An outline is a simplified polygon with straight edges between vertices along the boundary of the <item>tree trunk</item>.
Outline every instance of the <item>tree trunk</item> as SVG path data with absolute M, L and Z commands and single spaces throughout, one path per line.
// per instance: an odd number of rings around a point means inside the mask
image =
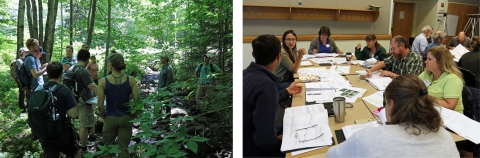
M 38 29 L 39 27 L 38 32 L 38 36 L 39 44 L 43 46 L 43 38 L 44 40 L 43 32 L 44 34 L 43 29 L 43 5 L 42 7 L 43 3 L 42 0 L 38 0 L 38 22 L 39 20 Z
M 34 36 L 33 32 L 34 33 L 33 29 L 32 20 L 31 6 L 30 1 L 31 0 L 25 0 L 26 2 L 27 19 L 27 21 L 29 30 L 30 38 L 33 38 Z
M 60 37 L 61 43 L 60 41 L 61 46 L 60 53 L 60 57 L 62 57 L 63 49 L 64 49 L 63 45 L 64 29 L 64 25 L 63 10 L 63 5 L 64 4 L 60 3 L 61 11 L 60 10 L 61 16 L 61 36 L 60 34 L 61 39 Z
M 73 0 L 70 0 L 70 17 L 69 22 L 70 22 L 69 26 L 69 30 L 70 42 L 69 41 L 70 45 L 73 45 Z
M 92 0 L 90 0 L 89 8 L 88 15 L 87 24 L 86 28 L 89 28 L 90 24 L 89 24 L 91 16 L 92 6 Z
M 38 18 L 37 5 L 36 0 L 31 0 L 32 13 L 32 17 L 33 34 L 34 36 L 32 37 L 38 39 Z
M 92 40 L 92 35 L 94 28 L 95 19 L 96 5 L 96 0 L 93 0 L 92 3 L 91 8 L 92 6 L 91 11 L 91 17 L 88 18 L 90 18 L 88 32 L 87 41 L 87 45 L 90 45 Z
M 111 0 L 108 0 L 108 9 L 107 13 L 108 15 L 107 22 L 108 20 L 107 32 L 106 49 L 105 60 L 104 64 L 104 68 L 107 68 L 107 64 L 106 60 L 108 59 L 110 43 L 111 24 Z M 107 76 L 107 71 L 108 70 L 104 69 L 104 76 Z
M 48 9 L 46 25 L 45 32 L 45 39 L 44 41 L 45 45 L 45 49 L 46 55 L 44 58 L 40 58 L 42 59 L 46 61 L 44 62 L 48 62 L 51 60 L 53 49 L 55 26 L 56 16 L 58 8 L 58 0 L 48 0 Z
M 25 0 L 20 0 L 19 3 L 18 10 L 18 14 L 17 31 L 17 47 L 16 51 L 25 46 L 24 45 L 24 38 L 23 40 L 24 34 L 24 27 L 25 9 Z M 18 59 L 19 58 L 19 54 L 18 51 L 16 54 L 16 58 L 14 59 Z

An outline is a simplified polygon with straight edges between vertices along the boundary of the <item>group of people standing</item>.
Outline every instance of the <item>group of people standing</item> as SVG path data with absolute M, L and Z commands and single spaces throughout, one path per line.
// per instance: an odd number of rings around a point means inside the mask
M 357 156 L 368 157 L 380 150 L 383 155 L 397 155 L 394 151 L 389 150 L 390 146 L 384 143 L 394 143 L 395 148 L 403 148 L 416 151 L 413 156 L 423 155 L 428 156 L 458 156 L 454 141 L 442 126 L 441 118 L 434 106 L 441 106 L 462 113 L 464 109 L 462 101 L 462 91 L 465 84 L 462 74 L 448 49 L 440 45 L 445 41 L 445 34 L 440 31 L 434 33 L 432 44 L 425 42 L 433 32 L 430 26 L 425 26 L 419 36 L 415 40 L 412 47 L 405 38 L 399 35 L 393 37 L 390 41 L 390 53 L 378 43 L 375 34 L 369 34 L 365 37 L 366 45 L 362 50 L 360 42 L 355 48 L 355 55 L 358 60 L 365 60 L 374 58 L 378 61 L 373 67 L 367 70 L 367 77 L 371 77 L 372 73 L 383 69 L 381 76 L 394 78 L 392 82 L 388 85 L 385 92 L 387 121 L 389 125 L 376 129 L 362 130 L 343 143 L 331 148 L 327 154 L 329 156 L 352 157 Z M 298 48 L 296 44 L 297 36 L 293 30 L 286 30 L 282 37 L 282 41 L 272 35 L 261 35 L 252 41 L 253 55 L 255 59 L 243 72 L 243 156 L 247 157 L 268 156 L 285 156 L 280 150 L 282 139 L 282 127 L 274 120 L 282 116 L 277 113 L 278 108 L 287 108 L 281 103 L 286 101 L 284 96 L 297 94 L 301 92 L 301 87 L 297 90 L 293 76 L 299 69 L 301 60 L 306 51 L 304 48 Z M 336 53 L 343 54 L 330 37 L 330 29 L 323 25 L 318 32 L 319 37 L 313 39 L 308 50 L 308 54 L 325 53 Z M 464 45 L 474 50 L 466 54 L 460 59 L 459 66 L 470 67 L 475 74 L 478 83 L 480 43 L 478 37 L 474 37 L 472 42 Z M 468 41 L 462 34 L 449 44 L 452 48 L 461 43 Z M 379 134 L 389 137 L 383 143 L 371 142 Z M 363 149 L 353 150 L 359 144 L 365 144 L 366 148 L 371 148 L 371 151 Z M 432 146 L 442 152 L 430 152 L 426 150 L 427 146 Z M 409 156 L 403 153 L 397 156 Z M 408 140 L 403 142 L 396 138 Z M 434 139 L 438 141 L 428 141 Z

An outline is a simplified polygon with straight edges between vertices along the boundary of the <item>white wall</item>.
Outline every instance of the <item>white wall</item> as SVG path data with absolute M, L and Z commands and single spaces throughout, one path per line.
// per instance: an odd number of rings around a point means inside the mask
M 354 54 L 355 49 L 356 45 L 360 42 L 362 46 L 362 50 L 366 44 L 364 40 L 336 40 L 335 42 L 339 49 L 345 52 L 351 52 Z M 245 69 L 250 63 L 251 62 L 255 60 L 252 55 L 252 48 L 251 43 L 243 43 L 243 69 Z M 303 48 L 308 49 L 310 44 L 310 41 L 300 41 L 298 42 L 297 43 L 297 48 Z M 383 46 L 387 51 L 388 52 L 390 45 L 390 40 L 378 40 L 379 44 Z

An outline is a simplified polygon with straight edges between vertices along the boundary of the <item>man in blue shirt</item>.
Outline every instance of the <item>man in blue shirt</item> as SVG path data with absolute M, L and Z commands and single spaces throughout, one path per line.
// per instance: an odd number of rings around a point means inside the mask
M 31 83 L 29 86 L 30 90 L 31 91 L 35 90 L 37 87 L 44 84 L 43 76 L 42 76 L 45 72 L 46 71 L 46 67 L 48 63 L 46 63 L 43 65 L 41 65 L 40 60 L 39 60 L 43 53 L 44 55 L 45 53 L 38 43 L 38 39 L 31 38 L 27 40 L 26 45 L 30 52 L 28 53 L 34 56 L 34 57 L 30 56 L 26 57 L 24 63 L 25 68 L 30 72 L 32 76 Z
M 422 33 L 421 33 L 417 36 L 413 42 L 412 47 L 412 51 L 416 53 L 421 56 L 421 57 L 426 58 L 426 55 L 424 51 L 426 46 L 428 45 L 428 40 L 426 39 L 431 37 L 430 36 L 432 33 L 433 28 L 429 25 L 427 25 L 422 28 Z
M 221 69 L 217 66 L 215 64 L 211 64 L 210 61 L 214 56 L 214 54 L 208 53 L 204 55 L 204 63 L 198 65 L 195 71 L 196 77 L 199 78 L 199 84 L 197 89 L 196 100 L 196 107 L 197 111 L 199 109 L 200 101 L 201 99 L 205 98 L 207 99 L 209 103 L 205 105 L 205 109 L 207 109 L 210 102 L 210 97 L 213 92 L 214 85 L 214 81 L 213 79 L 215 75 L 215 73 L 222 73 Z
M 424 52 L 426 57 L 428 55 L 428 51 L 431 47 L 436 46 L 441 46 L 445 41 L 446 37 L 445 33 L 441 31 L 438 31 L 433 34 L 433 39 L 434 41 L 426 46 Z

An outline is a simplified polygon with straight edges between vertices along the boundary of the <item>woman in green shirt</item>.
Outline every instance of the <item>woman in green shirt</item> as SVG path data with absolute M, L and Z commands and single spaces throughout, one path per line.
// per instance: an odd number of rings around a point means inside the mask
M 365 37 L 366 45 L 368 45 L 364 47 L 362 51 L 361 49 L 361 45 L 362 44 L 358 43 L 356 48 L 355 49 L 355 55 L 358 61 L 359 60 L 366 60 L 370 58 L 374 58 L 379 61 L 383 61 L 387 56 L 385 48 L 378 43 L 377 40 L 376 36 L 373 34 L 369 34 Z
M 436 46 L 429 49 L 426 61 L 425 60 L 426 66 L 425 71 L 420 74 L 419 77 L 425 84 L 428 88 L 428 94 L 436 98 L 436 103 L 444 107 L 458 112 L 463 114 L 462 92 L 464 85 L 463 77 L 461 72 L 456 66 L 451 54 L 448 49 L 440 46 Z

